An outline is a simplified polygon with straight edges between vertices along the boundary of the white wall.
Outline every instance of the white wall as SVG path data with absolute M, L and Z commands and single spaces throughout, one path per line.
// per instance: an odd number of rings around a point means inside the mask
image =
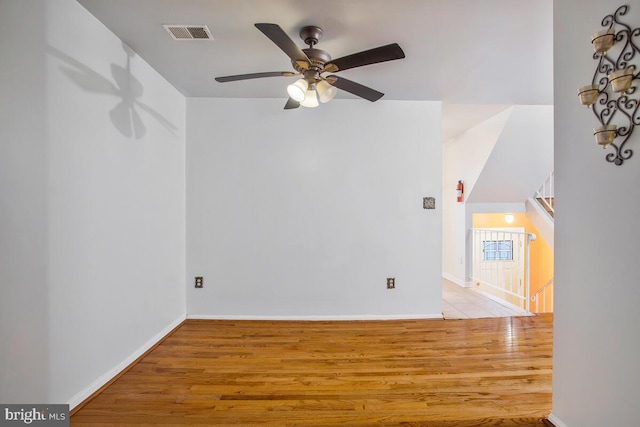
M 555 308 L 554 331 L 553 419 L 559 426 L 582 427 L 637 425 L 640 405 L 637 397 L 640 385 L 638 358 L 640 351 L 640 297 L 638 253 L 640 206 L 640 130 L 636 130 L 627 146 L 635 151 L 633 157 L 620 167 L 604 161 L 605 152 L 595 144 L 592 129 L 597 123 L 593 114 L 579 103 L 576 93 L 578 87 L 589 84 L 596 66 L 589 36 L 599 30 L 603 16 L 614 12 L 621 3 L 601 0 L 556 0 L 554 4 L 555 64 L 555 162 L 556 204 L 555 227 Z M 640 26 L 640 0 L 625 2 L 630 5 L 630 12 L 622 19 L 633 28 Z
M 458 137 L 445 143 L 442 148 L 443 176 L 443 242 L 442 255 L 443 259 L 442 272 L 444 277 L 461 285 L 465 285 L 466 277 L 465 271 L 466 257 L 466 225 L 465 218 L 466 200 L 471 193 L 480 174 L 512 112 L 513 108 L 509 108 L 474 127 Z M 456 198 L 456 185 L 459 179 L 464 182 L 464 197 L 465 203 L 457 203 Z
M 189 317 L 340 318 L 439 316 L 441 312 L 441 168 L 440 103 L 384 101 L 371 103 L 361 100 L 335 100 L 316 109 L 283 110 L 284 99 L 271 100 L 259 99 L 242 100 L 189 98 L 187 102 L 188 117 L 187 172 L 187 296 Z M 426 196 L 435 196 L 437 210 L 423 210 L 422 199 Z M 193 276 L 204 276 L 204 289 L 194 289 Z M 386 277 L 396 277 L 396 290 L 386 290 Z
M 2 0 L 0 19 L 0 93 L 0 255 L 1 308 L 0 401 L 7 403 L 44 402 L 77 404 L 118 369 L 183 318 L 186 310 L 184 289 L 185 195 L 184 157 L 185 98 L 73 0 L 21 1 Z
M 532 196 L 553 169 L 553 106 L 543 105 L 518 105 L 513 107 L 510 115 L 496 143 L 467 199 L 470 203 L 500 203 L 523 202 Z
M 46 20 L 41 2 L 0 0 L 0 57 L 2 61 L 0 68 L 0 401 L 10 403 L 30 400 L 46 401 L 48 379 L 51 369 L 48 364 L 48 308 L 49 290 L 47 285 L 48 265 L 48 194 L 48 148 L 46 139 L 45 70 L 44 42 L 41 32 L 29 31 L 20 34 L 19 25 L 24 22 L 41 29 Z M 25 54 L 29 50 L 40 54 Z

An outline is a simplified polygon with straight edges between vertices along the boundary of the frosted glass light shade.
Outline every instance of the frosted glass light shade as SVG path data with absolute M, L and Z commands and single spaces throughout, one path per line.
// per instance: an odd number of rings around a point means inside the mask
M 337 88 L 336 88 L 330 84 L 323 80 L 320 80 L 316 86 L 320 102 L 325 103 L 329 101 L 334 98 L 337 92 Z
M 313 89 L 311 89 L 306 91 L 304 98 L 300 103 L 301 106 L 311 108 L 317 107 L 319 104 L 318 97 L 316 91 Z
M 304 79 L 300 79 L 295 82 L 287 87 L 287 91 L 290 97 L 294 100 L 300 102 L 304 100 L 307 89 L 308 84 Z

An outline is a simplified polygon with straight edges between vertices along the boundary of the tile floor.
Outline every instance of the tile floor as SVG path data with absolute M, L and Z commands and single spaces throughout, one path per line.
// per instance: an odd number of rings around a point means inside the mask
M 475 318 L 498 317 L 523 316 L 523 312 L 518 311 L 491 299 L 472 288 L 464 288 L 448 280 L 442 279 L 443 289 L 443 306 L 442 304 L 443 315 L 445 319 L 458 319 Z

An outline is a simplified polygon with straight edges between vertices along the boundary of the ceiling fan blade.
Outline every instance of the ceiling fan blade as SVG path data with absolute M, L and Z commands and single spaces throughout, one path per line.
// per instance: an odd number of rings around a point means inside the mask
M 336 87 L 368 100 L 374 102 L 381 98 L 385 94 L 368 87 L 344 78 L 333 75 L 331 75 L 326 78 L 332 85 Z
M 335 72 L 357 67 L 383 62 L 405 58 L 405 54 L 401 48 L 397 43 L 387 45 L 383 46 L 345 56 L 331 61 L 325 66 L 325 71 L 331 72 Z
M 263 33 L 294 61 L 308 64 L 310 63 L 309 59 L 306 55 L 284 31 L 281 27 L 276 24 L 268 23 L 256 23 L 255 26 Z
M 254 73 L 228 76 L 216 77 L 215 80 L 219 82 L 226 82 L 242 80 L 270 77 L 283 76 L 288 77 L 297 75 L 297 73 L 289 72 L 263 72 L 259 73 Z
M 285 110 L 290 109 L 295 109 L 299 107 L 300 105 L 300 103 L 291 98 L 289 98 L 284 108 Z

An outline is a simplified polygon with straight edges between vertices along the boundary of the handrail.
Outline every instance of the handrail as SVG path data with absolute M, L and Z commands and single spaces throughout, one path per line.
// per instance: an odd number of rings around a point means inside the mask
M 543 206 L 547 212 L 550 212 L 550 216 L 553 216 L 554 212 L 554 171 L 552 171 L 543 182 L 539 189 L 535 193 L 535 197 Z
M 546 295 L 547 289 L 554 285 L 554 277 L 552 277 L 547 283 L 537 290 L 535 294 L 531 296 L 531 301 L 535 303 L 535 312 L 539 312 L 538 307 L 539 309 L 539 300 L 538 296 L 542 293 L 542 302 L 543 306 L 542 308 L 542 312 L 546 312 Z M 553 296 L 552 294 L 550 303 L 551 307 L 551 312 L 553 309 Z
M 553 277 L 547 281 L 532 297 L 532 301 L 535 297 L 535 296 L 543 291 L 548 287 L 553 284 L 554 280 L 554 277 Z

